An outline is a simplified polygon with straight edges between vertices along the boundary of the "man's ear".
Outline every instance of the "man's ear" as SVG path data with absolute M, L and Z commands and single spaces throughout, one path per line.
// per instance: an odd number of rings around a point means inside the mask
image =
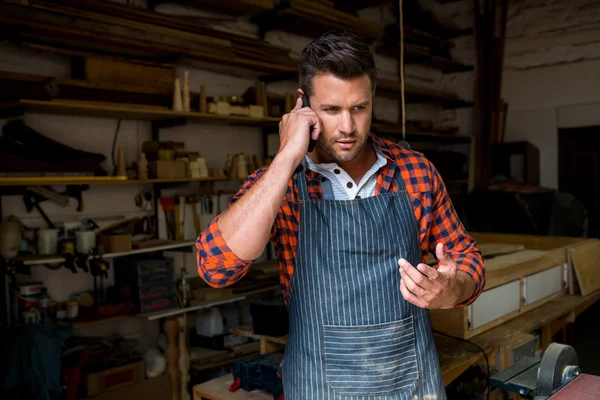
M 304 93 L 302 89 L 300 88 L 298 88 L 297 91 L 298 97 L 302 97 Z

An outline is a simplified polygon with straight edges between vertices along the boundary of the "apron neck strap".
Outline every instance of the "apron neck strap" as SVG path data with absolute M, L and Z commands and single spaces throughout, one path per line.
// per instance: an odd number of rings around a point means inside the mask
M 297 179 L 298 188 L 299 200 L 304 201 L 308 200 L 309 198 L 308 190 L 307 185 L 307 178 L 305 173 L 305 169 L 303 166 L 299 168 Z

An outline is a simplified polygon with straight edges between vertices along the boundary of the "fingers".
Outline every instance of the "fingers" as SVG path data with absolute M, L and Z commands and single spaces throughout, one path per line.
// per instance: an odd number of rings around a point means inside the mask
M 434 268 L 433 268 L 426 264 L 422 263 L 421 263 L 417 265 L 417 269 L 421 274 L 425 275 L 428 279 L 433 280 L 438 280 L 441 278 L 441 274 Z
M 407 285 L 410 290 L 418 296 L 422 296 L 432 285 L 431 281 L 425 276 L 404 259 L 400 259 L 399 261 L 401 277 L 407 280 Z
M 297 99 L 296 103 L 292 111 L 297 111 L 301 109 L 302 107 L 302 98 L 299 96 Z
M 426 303 L 421 299 L 413 294 L 408 288 L 404 280 L 403 279 L 400 283 L 400 289 L 401 293 L 405 300 L 409 302 L 410 303 L 422 308 L 426 308 Z

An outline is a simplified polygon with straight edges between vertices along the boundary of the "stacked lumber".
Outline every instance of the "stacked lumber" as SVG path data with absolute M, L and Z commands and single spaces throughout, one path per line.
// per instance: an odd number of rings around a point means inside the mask
M 302 0 L 290 0 L 269 11 L 258 15 L 252 20 L 259 25 L 263 31 L 275 29 L 287 31 L 312 37 L 318 36 L 332 29 L 341 29 L 355 33 L 369 39 L 379 39 L 383 33 L 381 25 L 355 16 L 346 12 L 335 9 L 330 1 Z
M 459 97 L 454 93 L 436 90 L 417 86 L 405 83 L 404 88 L 407 102 L 414 102 L 428 100 L 447 102 L 460 101 Z M 377 82 L 376 93 L 383 96 L 395 98 L 400 96 L 402 89 L 400 82 L 396 81 L 382 79 Z
M 96 0 L 31 0 L 28 6 L 0 3 L 0 33 L 3 37 L 34 45 L 89 52 L 95 54 L 112 55 L 128 58 L 166 62 L 172 62 L 183 58 L 228 65 L 268 72 L 288 72 L 296 70 L 295 62 L 288 56 L 288 50 L 259 40 L 217 31 L 200 22 L 191 22 L 183 18 L 161 14 L 131 6 Z M 269 62 L 265 61 L 267 54 Z
M 46 100 L 61 99 L 131 104 L 154 106 L 170 107 L 172 102 L 172 88 L 121 84 L 67 78 L 28 74 L 0 72 L 0 100 L 5 102 L 24 99 L 39 100 Z
M 274 5 L 274 0 L 237 0 L 233 1 L 213 0 L 174 0 L 173 2 L 188 6 L 222 12 L 229 14 L 238 15 L 248 14 L 252 15 L 272 9 Z

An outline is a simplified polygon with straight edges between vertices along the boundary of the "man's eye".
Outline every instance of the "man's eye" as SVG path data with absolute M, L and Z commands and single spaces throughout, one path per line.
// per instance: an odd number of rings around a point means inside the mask
M 364 106 L 357 106 L 353 108 L 357 111 L 360 111 L 366 109 L 366 107 Z
M 324 111 L 331 112 L 336 112 L 338 109 L 334 107 L 329 107 L 331 108 L 328 108 Z

